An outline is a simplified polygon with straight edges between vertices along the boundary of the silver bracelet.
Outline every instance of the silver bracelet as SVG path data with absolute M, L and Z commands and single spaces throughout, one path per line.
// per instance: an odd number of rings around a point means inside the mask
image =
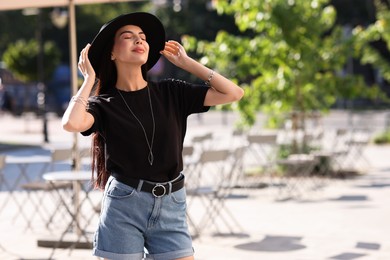
M 88 103 L 83 97 L 79 96 L 73 96 L 71 99 L 72 102 L 79 103 L 83 105 L 85 106 L 83 107 L 87 107 Z
M 212 70 L 210 70 L 210 73 L 207 80 L 205 82 L 206 86 L 211 86 L 211 81 L 214 75 L 214 71 Z

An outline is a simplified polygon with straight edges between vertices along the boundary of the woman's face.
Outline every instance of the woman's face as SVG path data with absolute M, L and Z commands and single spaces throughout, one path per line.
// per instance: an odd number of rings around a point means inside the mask
M 129 64 L 141 66 L 147 62 L 148 58 L 149 49 L 149 45 L 146 40 L 146 36 L 140 27 L 133 25 L 127 25 L 122 27 L 116 32 L 115 36 L 113 49 L 111 55 L 111 59 L 115 62 L 116 66 L 120 66 L 122 64 L 129 65 Z

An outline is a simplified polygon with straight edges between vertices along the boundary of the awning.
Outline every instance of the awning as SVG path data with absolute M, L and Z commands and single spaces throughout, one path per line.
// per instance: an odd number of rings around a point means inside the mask
M 69 6 L 73 4 L 75 5 L 90 4 L 106 3 L 125 2 L 131 2 L 128 0 L 4 0 L 0 2 L 0 10 L 11 10 L 29 8 L 41 8 L 54 7 Z

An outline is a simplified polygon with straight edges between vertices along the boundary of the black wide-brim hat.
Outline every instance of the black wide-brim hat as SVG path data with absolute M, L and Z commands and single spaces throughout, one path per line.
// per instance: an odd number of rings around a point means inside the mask
M 165 43 L 165 30 L 163 25 L 157 17 L 149 13 L 143 12 L 136 12 L 121 15 L 104 24 L 92 42 L 88 54 L 91 63 L 97 75 L 99 74 L 103 51 L 114 37 L 117 30 L 126 25 L 135 25 L 140 27 L 146 35 L 146 39 L 149 45 L 149 53 L 147 62 L 146 63 L 148 71 L 155 65 L 161 56 L 160 51 L 164 49 Z

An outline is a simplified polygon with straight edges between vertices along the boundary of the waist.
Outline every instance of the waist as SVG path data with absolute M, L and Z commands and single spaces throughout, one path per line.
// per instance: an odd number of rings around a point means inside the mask
M 150 193 L 155 197 L 161 197 L 163 196 L 179 190 L 184 187 L 185 179 L 184 175 L 180 174 L 178 177 L 171 181 L 162 183 L 153 182 L 145 180 L 131 179 L 123 176 L 114 172 L 110 174 L 116 179 L 116 180 L 133 188 L 142 191 Z

